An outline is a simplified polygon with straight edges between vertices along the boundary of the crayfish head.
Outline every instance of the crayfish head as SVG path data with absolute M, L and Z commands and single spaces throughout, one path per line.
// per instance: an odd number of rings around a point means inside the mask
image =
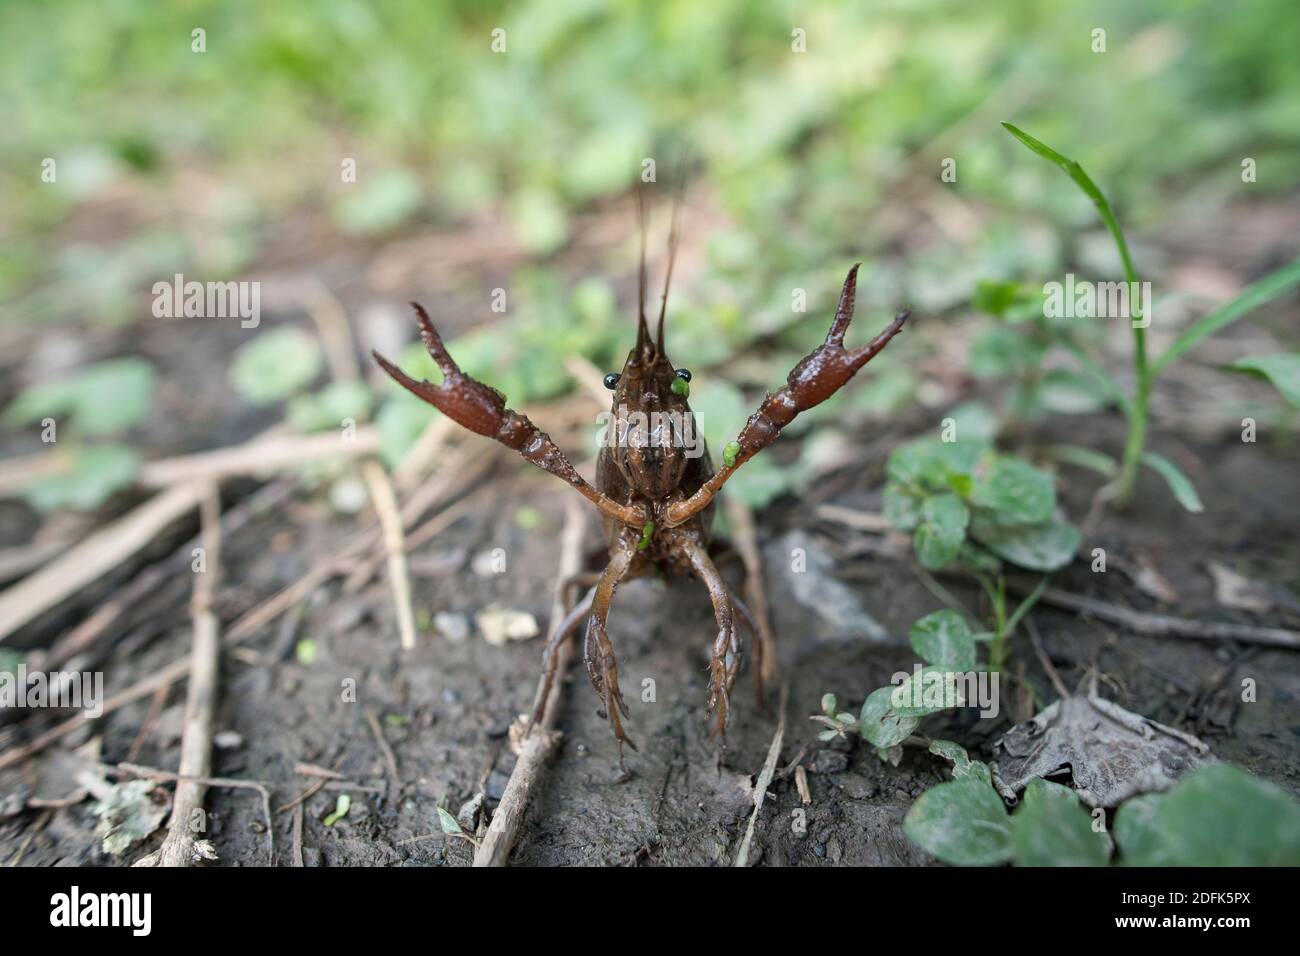
M 704 438 L 697 430 L 689 402 L 691 372 L 675 368 L 661 349 L 646 349 L 638 347 L 630 352 L 621 372 L 608 374 L 604 383 L 614 391 L 612 407 L 612 423 L 606 434 L 606 443 L 615 445 L 613 458 L 628 485 L 640 494 L 653 500 L 665 498 L 679 487 L 690 459 L 701 457 L 704 451 Z

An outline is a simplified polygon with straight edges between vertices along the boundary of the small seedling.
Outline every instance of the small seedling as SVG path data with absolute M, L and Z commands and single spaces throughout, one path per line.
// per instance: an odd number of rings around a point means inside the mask
M 1007 639 L 1046 586 L 1045 577 L 1031 595 L 1014 608 L 1007 601 L 1003 562 L 1039 572 L 1051 572 L 1072 561 L 1081 537 L 1077 527 L 1056 517 L 1057 501 L 1052 476 L 1023 460 L 997 452 L 986 443 L 972 441 L 947 443 L 927 437 L 899 447 L 889 458 L 883 504 L 884 515 L 897 529 L 912 533 L 917 561 L 925 572 L 959 567 L 972 575 L 988 597 L 993 614 L 990 642 L 990 668 L 999 671 L 1005 663 Z M 945 591 L 934 589 L 956 608 Z
M 1300 283 L 1300 258 L 1253 284 L 1242 293 L 1190 326 L 1154 362 L 1148 359 L 1145 321 L 1132 322 L 1133 341 L 1134 389 L 1130 395 L 1079 342 L 1064 334 L 1061 339 L 1092 377 L 1119 406 L 1129 426 L 1121 461 L 1109 460 L 1114 478 L 1098 492 L 1102 501 L 1112 500 L 1123 508 L 1131 500 L 1139 464 L 1145 464 L 1162 476 L 1179 502 L 1191 512 L 1204 510 L 1191 482 L 1171 460 L 1145 450 L 1152 386 L 1161 371 L 1199 342 Z M 1135 288 L 1139 280 L 1125 236 L 1107 198 L 1080 165 L 1006 121 L 1001 125 L 1028 149 L 1062 169 L 1096 207 L 1117 248 L 1129 289 Z

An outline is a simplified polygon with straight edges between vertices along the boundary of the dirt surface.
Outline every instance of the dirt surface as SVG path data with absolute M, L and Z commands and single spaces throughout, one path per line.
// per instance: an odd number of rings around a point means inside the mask
M 274 856 L 269 856 L 264 812 L 255 791 L 218 788 L 208 796 L 209 834 L 222 865 L 467 865 L 473 848 L 440 832 L 437 807 L 456 812 L 481 790 L 493 808 L 513 767 L 509 726 L 532 703 L 541 657 L 541 639 L 494 647 L 477 634 L 472 617 L 491 605 L 532 613 L 546 627 L 567 489 L 513 460 L 499 466 L 464 516 L 410 556 L 420 643 L 410 656 L 400 653 L 391 593 L 383 569 L 360 591 L 346 594 L 339 576 L 224 656 L 217 729 L 238 735 L 214 753 L 213 775 L 263 782 L 272 794 Z M 858 459 L 821 479 L 808 499 L 781 498 L 757 516 L 768 592 L 789 699 L 778 772 L 757 825 L 750 861 L 770 865 L 913 865 L 933 862 L 904 836 L 900 822 L 917 795 L 947 777 L 941 760 L 914 748 L 892 767 L 861 743 L 818 743 L 812 715 L 827 691 L 856 712 L 864 696 L 915 661 L 905 635 L 912 621 L 941 606 L 890 539 L 817 518 L 819 503 L 879 512 L 884 460 L 893 446 L 932 427 L 931 413 L 916 407 L 897 421 L 855 427 L 846 433 Z M 630 778 L 619 783 L 617 747 L 580 665 L 569 674 L 559 727 L 564 741 L 524 825 L 511 862 L 529 865 L 726 865 L 735 859 L 752 805 L 752 787 L 776 729 L 775 687 L 763 712 L 756 708 L 751 672 L 741 676 L 727 752 L 708 740 L 704 711 L 713 613 L 698 582 L 637 580 L 619 589 L 610 623 L 639 752 L 627 754 Z M 1128 607 L 1209 620 L 1300 628 L 1300 449 L 1265 428 L 1256 444 L 1242 443 L 1231 415 L 1193 434 L 1184 425 L 1205 418 L 1195 379 L 1161 380 L 1151 447 L 1176 460 L 1194 479 L 1207 509 L 1187 515 L 1154 476 L 1144 474 L 1133 510 L 1105 518 L 1053 586 Z M 1291 652 L 1231 642 L 1149 637 L 1042 604 L 1031 614 L 1049 656 L 1069 686 L 1096 667 L 1105 694 L 1129 709 L 1200 735 L 1216 754 L 1300 794 L 1300 657 Z M 184 692 L 179 685 L 160 703 L 145 696 L 0 776 L 0 858 L 30 865 L 128 865 L 156 846 L 162 831 L 117 859 L 101 853 L 88 800 L 46 809 L 21 808 L 30 797 L 59 801 L 76 791 L 74 748 L 97 745 L 100 763 L 176 767 Z M 139 428 L 153 456 L 243 442 L 279 418 L 235 402 L 210 356 L 228 354 L 239 342 L 232 331 L 198 321 L 70 336 L 33 336 L 9 344 L 26 359 L 0 389 L 3 401 L 40 374 L 135 350 L 162 370 L 158 413 Z M 335 553 L 373 516 L 337 514 L 319 491 L 295 490 L 226 536 L 217 611 L 225 626 Z M 103 666 L 110 695 L 188 653 L 191 574 L 169 574 L 113 629 Z M 981 721 L 969 710 L 927 718 L 924 733 L 957 740 L 984 757 L 1001 732 L 1053 697 L 1024 629 L 1014 639 L 999 718 Z M 198 527 L 188 518 L 126 565 L 21 631 L 12 645 L 21 651 L 46 646 L 153 564 L 175 558 Z M 1115 416 L 1077 416 L 1014 430 L 1009 445 L 1023 454 L 1062 439 L 1115 451 L 1123 442 Z M 1223 605 L 1206 567 L 1211 560 L 1265 586 L 1270 607 L 1253 613 Z M 295 837 L 295 801 L 319 781 L 294 770 L 304 762 L 341 774 L 353 799 L 347 817 L 327 827 L 339 790 L 321 789 L 302 800 L 301 837 Z M 1086 514 L 1097 477 L 1066 467 L 1062 471 L 1062 505 L 1076 522 Z M 37 519 L 24 505 L 0 501 L 0 547 L 30 541 Z M 0 724 L 0 753 L 31 739 L 61 716 L 46 713 Z M 987 614 L 981 595 L 958 576 L 941 579 L 971 610 Z M 258 486 L 247 480 L 224 488 L 226 512 L 247 502 Z M 391 311 L 367 323 L 406 341 L 410 325 Z M 351 313 L 366 307 L 360 282 L 334 282 Z M 500 548 L 508 558 L 503 573 L 475 571 L 475 558 Z M 1265 270 L 1272 253 L 1262 248 L 1238 269 L 1243 282 Z M 458 615 L 466 635 L 454 640 L 431 625 L 440 614 Z M 132 503 L 121 499 L 72 527 L 82 533 Z M 797 762 L 807 770 L 812 803 L 802 804 L 791 771 Z M 328 266 L 338 277 L 362 272 L 360 263 L 336 254 Z M 11 434 L 0 451 L 14 456 L 35 450 Z M 391 749 L 397 781 L 369 720 L 369 711 Z M 1093 548 L 1107 551 L 1106 574 L 1089 570 Z M 515 517 L 525 505 L 541 516 L 529 531 Z M 722 573 L 738 587 L 741 564 L 723 559 Z M 601 546 L 593 519 L 586 542 L 593 553 Z M 1245 680 L 1255 682 L 1257 700 L 1242 702 Z M 297 650 L 304 640 L 316 648 L 309 663 Z M 807 570 L 793 569 L 799 548 Z
M 457 810 L 481 789 L 493 807 L 513 766 L 507 728 L 532 700 L 541 652 L 538 640 L 494 648 L 473 632 L 459 641 L 436 635 L 426 623 L 434 612 L 471 616 L 491 605 L 547 615 L 565 493 L 511 467 L 498 480 L 490 509 L 476 509 L 415 555 L 415 602 L 426 628 L 417 652 L 400 653 L 389 590 L 382 575 L 356 596 L 343 595 L 338 580 L 317 590 L 303 608 L 268 627 L 225 661 L 218 727 L 238 733 L 242 743 L 215 755 L 213 774 L 265 782 L 278 809 L 313 782 L 293 771 L 300 761 L 326 767 L 371 790 L 355 792 L 347 819 L 326 827 L 337 793 L 321 791 L 305 800 L 301 855 L 307 865 L 465 865 L 472 847 L 439 834 L 436 806 Z M 724 865 L 734 860 L 752 803 L 752 785 L 775 730 L 774 693 L 765 712 L 756 710 L 750 673 L 737 685 L 735 719 L 725 755 L 707 739 L 704 709 L 712 615 L 705 591 L 696 582 L 638 580 L 620 589 L 610 621 L 640 751 L 628 755 L 629 780 L 617 783 L 617 748 L 580 667 L 571 672 L 561 722 L 565 739 L 511 859 L 521 865 Z M 902 835 L 901 819 L 916 796 L 945 777 L 938 758 L 912 749 L 892 768 L 862 744 L 819 744 L 810 716 L 828 690 L 849 707 L 915 659 L 904 636 L 910 622 L 939 606 L 902 560 L 879 553 L 868 536 L 814 519 L 811 504 L 786 500 L 765 513 L 761 529 L 768 589 L 790 694 L 781 769 L 798 760 L 808 769 L 812 804 L 803 808 L 791 774 L 779 773 L 758 823 L 751 860 L 771 865 L 918 864 L 928 859 Z M 1300 454 L 1229 441 L 1194 450 L 1206 514 L 1188 518 L 1155 487 L 1143 489 L 1143 508 L 1105 521 L 1090 540 L 1111 556 L 1104 580 L 1079 561 L 1057 586 L 1135 607 L 1159 609 L 1120 568 L 1148 560 L 1179 596 L 1178 615 L 1296 626 L 1297 511 L 1292 498 Z M 1299 793 L 1300 676 L 1293 653 L 1230 643 L 1144 637 L 1043 606 L 1032 616 L 1067 684 L 1095 664 L 1107 694 L 1125 706 L 1203 736 L 1217 754 Z M 295 579 L 354 532 L 354 524 L 299 496 L 293 506 L 262 515 L 226 542 L 223 619 Z M 186 590 L 166 587 L 136 616 L 108 672 L 111 691 L 186 653 Z M 1050 701 L 1049 685 L 1023 634 L 1017 640 L 1001 718 L 981 722 L 965 711 L 929 719 L 924 730 L 983 749 L 1011 723 L 1026 691 Z M 218 789 L 209 798 L 211 839 L 227 866 L 269 863 L 263 811 L 253 792 Z M 55 810 L 25 848 L 25 864 L 126 863 L 143 854 L 147 844 L 114 861 L 99 852 L 87 803 Z M 1280 607 L 1260 617 L 1218 606 L 1203 561 L 1214 559 L 1274 583 Z M 99 725 L 104 763 L 125 760 L 150 711 L 147 699 L 116 712 Z M 176 692 L 133 759 L 148 766 L 175 767 L 182 693 Z M 58 796 L 60 748 L 0 776 L 0 792 Z M 878 508 L 879 463 L 837 482 L 836 504 Z M 31 810 L 0 822 L 0 854 L 11 859 L 39 817 Z M 295 859 L 292 809 L 275 815 L 275 863 Z M 395 757 L 401 796 L 390 798 L 389 769 L 365 713 L 374 712 Z M 475 573 L 473 557 L 499 547 L 510 557 L 505 573 Z M 540 526 L 524 532 L 512 517 L 526 503 L 541 512 Z M 317 659 L 304 665 L 292 650 L 302 638 L 316 642 Z M 955 577 L 945 582 L 974 609 L 977 595 Z M 1244 678 L 1258 682 L 1258 702 L 1240 703 Z M 1086 502 L 1086 480 L 1066 506 L 1075 514 Z M 1245 501 L 1234 487 L 1246 469 L 1253 492 Z M 796 547 L 806 553 L 808 572 L 790 570 Z M 739 584 L 739 562 L 730 561 L 723 572 Z M 1104 436 L 1112 423 L 1099 419 L 1086 424 Z M 355 680 L 356 702 L 344 700 L 347 680 Z M 8 744 L 31 730 L 1 730 Z

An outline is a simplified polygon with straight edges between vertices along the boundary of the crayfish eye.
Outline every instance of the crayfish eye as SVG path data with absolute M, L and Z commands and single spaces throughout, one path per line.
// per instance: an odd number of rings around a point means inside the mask
M 677 377 L 689 383 L 692 378 L 692 373 L 687 368 L 680 368 L 675 371 Z
M 604 386 L 610 390 L 614 390 L 616 387 L 620 378 L 620 374 L 615 372 L 610 372 L 604 376 L 603 381 Z

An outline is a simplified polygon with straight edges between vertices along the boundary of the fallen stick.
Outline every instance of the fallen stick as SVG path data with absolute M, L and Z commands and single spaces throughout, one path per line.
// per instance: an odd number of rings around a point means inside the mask
M 885 533 L 895 529 L 882 514 L 857 510 L 841 506 L 825 504 L 817 506 L 814 510 L 814 515 L 818 518 L 838 523 L 852 528 L 870 533 Z
M 192 549 L 202 545 L 202 534 L 191 538 L 168 557 L 143 569 L 131 582 L 45 651 L 35 651 L 28 659 L 28 672 L 59 670 L 74 657 L 89 651 L 101 635 L 140 601 L 156 592 L 161 582 L 185 568 L 191 562 Z M 222 515 L 222 533 L 224 537 L 246 526 L 250 520 L 267 509 L 275 507 L 292 493 L 296 486 L 292 481 L 282 479 L 261 488 Z
M 207 787 L 199 780 L 210 775 L 213 725 L 217 696 L 220 642 L 219 622 L 212 606 L 216 587 L 220 577 L 221 519 L 218 491 L 215 485 L 210 486 L 201 506 L 203 566 L 196 574 L 192 603 L 193 633 L 188 688 L 177 781 L 168 831 L 161 848 L 138 862 L 137 866 L 186 867 L 195 861 L 195 832 L 206 832 L 206 827 L 195 827 L 195 819 L 203 819 L 203 802 Z
M 746 831 L 734 865 L 742 868 L 748 865 L 748 858 L 756 823 L 766 797 L 766 793 L 774 775 L 784 737 L 786 708 L 788 700 L 788 684 L 782 683 L 780 696 L 778 724 L 765 761 L 755 784 L 754 793 L 754 808 L 747 825 Z
M 1097 599 L 1052 588 L 1043 591 L 1039 600 L 1044 603 L 1101 619 L 1144 635 L 1178 637 L 1211 640 L 1232 640 L 1300 650 L 1300 632 L 1279 628 L 1229 623 L 1201 621 L 1139 611 Z M 1019 594 L 1027 593 L 1032 589 L 1008 580 L 1008 588 Z
M 474 867 L 494 867 L 505 866 L 518 834 L 532 794 L 544 777 L 546 764 L 563 735 L 554 729 L 559 715 L 568 665 L 574 652 L 575 641 L 571 636 L 559 648 L 555 679 L 546 700 L 541 722 L 523 739 L 519 755 L 504 792 L 480 845 L 476 849 L 473 862 Z M 566 519 L 562 537 L 559 566 L 548 631 L 561 626 L 566 614 L 566 583 L 581 571 L 583 555 L 582 547 L 587 521 L 585 506 L 577 502 L 569 502 L 566 509 Z M 541 694 L 545 681 L 545 676 L 539 681 L 537 695 Z
M 759 632 L 755 639 L 761 642 L 761 667 L 760 698 L 762 685 L 775 682 L 779 668 L 775 636 L 771 626 L 761 556 L 757 542 L 756 527 L 752 510 L 737 496 L 728 496 L 723 500 L 734 543 L 746 571 L 745 590 Z
M 395 755 L 390 745 L 384 736 L 381 724 L 373 710 L 367 707 L 364 711 L 367 722 L 383 756 L 388 774 L 390 790 L 386 795 L 386 799 L 390 805 L 395 804 L 400 801 L 401 791 L 401 780 Z
M 416 633 L 411 600 L 410 582 L 406 560 L 402 518 L 399 512 L 395 492 L 387 473 L 378 461 L 371 459 L 363 464 L 362 471 L 382 530 L 382 538 L 387 555 L 390 583 L 396 609 L 400 644 L 404 651 L 414 651 L 416 644 Z
M 205 483 L 188 481 L 166 490 L 101 529 L 42 568 L 0 593 L 0 643 L 17 630 L 83 587 L 120 565 L 127 558 L 151 542 L 173 521 L 197 507 L 207 487 Z
M 361 376 L 356 354 L 355 343 L 345 309 L 337 297 L 323 282 L 312 277 L 302 295 L 303 304 L 314 322 L 334 381 L 357 381 Z
M 256 791 L 261 797 L 263 810 L 267 820 L 268 865 L 274 864 L 274 819 L 271 813 L 270 802 L 270 792 L 266 786 L 255 781 L 218 777 L 190 777 L 180 774 L 131 763 L 120 763 L 115 766 L 103 767 L 106 772 L 149 778 L 159 782 L 194 783 L 208 787 L 228 789 L 242 789 Z M 146 865 L 143 860 L 133 865 L 137 866 Z
M 138 483 L 146 487 L 162 488 L 181 482 L 201 479 L 218 480 L 236 476 L 264 474 L 298 467 L 305 462 L 340 457 L 354 458 L 375 454 L 379 449 L 379 434 L 373 426 L 360 426 L 346 438 L 343 433 L 331 432 L 308 435 L 285 435 L 277 437 L 260 437 L 242 445 L 144 463 L 138 477 Z

